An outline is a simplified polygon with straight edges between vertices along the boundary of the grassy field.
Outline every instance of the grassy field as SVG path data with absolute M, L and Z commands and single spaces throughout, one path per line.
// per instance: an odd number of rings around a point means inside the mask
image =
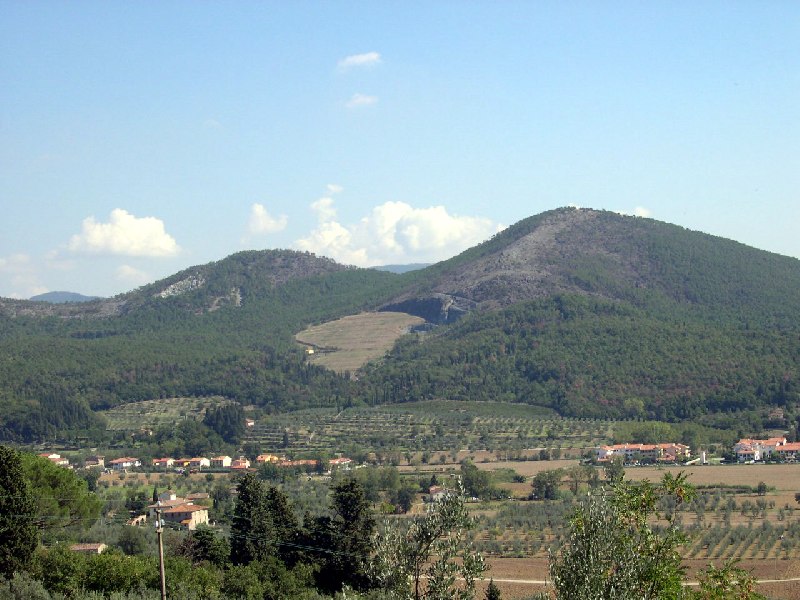
M 347 371 L 354 372 L 368 362 L 383 357 L 392 347 L 398 338 L 408 332 L 411 327 L 424 323 L 424 319 L 404 313 L 392 312 L 378 312 L 376 313 L 362 313 L 311 327 L 297 334 L 295 339 L 315 352 L 308 359 L 314 363 L 340 373 Z

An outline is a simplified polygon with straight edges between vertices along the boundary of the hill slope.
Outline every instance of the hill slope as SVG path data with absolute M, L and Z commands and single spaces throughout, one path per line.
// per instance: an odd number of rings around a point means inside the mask
M 198 266 L 116 298 L 66 305 L 0 299 L 0 437 L 29 440 L 103 429 L 95 411 L 125 402 L 163 397 L 218 395 L 273 411 L 332 404 L 342 397 L 358 404 L 444 398 L 511 401 L 544 406 L 568 415 L 702 420 L 722 426 L 741 426 L 746 417 L 756 423 L 774 406 L 791 416 L 797 411 L 800 355 L 800 261 L 759 251 L 737 243 L 658 222 L 601 211 L 562 209 L 528 218 L 450 260 L 401 275 L 339 265 L 327 259 L 290 251 L 243 252 L 211 264 Z M 377 308 L 408 312 L 442 325 L 425 334 L 403 337 L 388 358 L 366 367 L 357 382 L 308 363 L 292 337 L 310 325 Z
M 754 320 L 769 325 L 793 326 L 800 311 L 800 261 L 751 248 L 739 243 L 652 220 L 603 211 L 567 208 L 548 212 L 523 220 L 500 233 L 490 240 L 453 258 L 412 274 L 411 285 L 389 305 L 445 295 L 464 308 L 492 309 L 562 293 L 574 293 L 627 302 L 653 310 L 681 308 L 710 319 Z

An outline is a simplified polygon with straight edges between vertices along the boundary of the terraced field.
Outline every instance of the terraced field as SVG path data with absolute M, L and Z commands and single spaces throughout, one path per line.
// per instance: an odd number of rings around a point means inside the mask
M 345 452 L 353 448 L 380 453 L 393 452 L 405 454 L 443 452 L 455 452 L 459 450 L 490 450 L 499 457 L 514 458 L 542 447 L 568 450 L 575 454 L 610 438 L 613 422 L 557 418 L 533 407 L 516 407 L 498 403 L 450 403 L 442 402 L 372 408 L 350 408 L 337 413 L 329 408 L 262 417 L 248 434 L 245 442 L 255 443 L 263 451 L 300 453 Z
M 121 405 L 100 414 L 107 418 L 107 430 L 137 431 L 143 428 L 155 429 L 187 418 L 196 419 L 202 419 L 208 408 L 231 402 L 220 396 L 198 398 L 173 398 L 143 401 Z

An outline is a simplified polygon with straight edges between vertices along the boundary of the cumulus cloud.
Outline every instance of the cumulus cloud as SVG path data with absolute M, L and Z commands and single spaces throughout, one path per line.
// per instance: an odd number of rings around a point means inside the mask
M 334 200 L 330 197 L 322 197 L 311 204 L 311 209 L 315 214 L 319 222 L 323 223 L 331 221 L 336 218 L 337 212 L 334 206 Z
M 381 63 L 381 55 L 377 52 L 371 52 L 347 56 L 338 62 L 338 66 L 340 70 L 346 70 L 359 67 L 372 67 Z
M 340 185 L 339 184 L 329 183 L 326 187 L 328 193 L 331 194 L 337 194 L 343 192 L 344 188 Z
M 4 257 L 0 257 L 0 283 L 5 290 L 1 295 L 14 298 L 28 298 L 49 291 L 39 280 L 38 269 L 31 257 L 25 254 L 19 253 Z
M 146 257 L 165 257 L 178 255 L 180 248 L 174 238 L 166 233 L 163 221 L 154 217 L 137 217 L 120 208 L 112 210 L 108 223 L 99 222 L 93 217 L 89 217 L 83 221 L 81 233 L 72 236 L 67 247 L 74 252 L 85 252 L 95 254 L 107 254 Z
M 136 286 L 144 284 L 148 282 L 152 279 L 148 273 L 134 267 L 127 265 L 121 265 L 116 270 L 116 276 L 117 280 Z
M 348 225 L 337 222 L 333 199 L 326 197 L 315 201 L 311 206 L 319 220 L 319 225 L 305 237 L 294 242 L 297 248 L 330 257 L 340 262 L 364 267 L 399 262 L 432 262 L 448 258 L 486 239 L 503 228 L 489 219 L 451 214 L 442 206 L 415 208 L 405 202 L 387 202 L 375 207 L 356 223 Z
M 624 210 L 614 211 L 621 215 L 630 216 L 634 216 L 648 218 L 652 216 L 652 211 L 644 207 L 638 206 L 631 210 Z
M 374 96 L 371 96 L 359 93 L 355 93 L 346 103 L 345 106 L 350 109 L 362 108 L 374 105 L 378 102 L 378 97 Z
M 285 214 L 278 217 L 273 217 L 262 204 L 254 203 L 251 208 L 250 218 L 248 224 L 248 231 L 252 234 L 263 234 L 279 232 L 285 229 L 288 223 L 288 218 Z

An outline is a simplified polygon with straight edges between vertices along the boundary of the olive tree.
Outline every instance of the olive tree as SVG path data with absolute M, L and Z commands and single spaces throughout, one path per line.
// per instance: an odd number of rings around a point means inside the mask
M 689 499 L 694 492 L 683 474 L 676 476 L 667 473 L 658 486 L 646 481 L 638 483 L 619 481 L 609 489 L 589 496 L 576 510 L 570 521 L 568 543 L 559 556 L 553 558 L 550 568 L 558 600 L 578 600 L 675 599 L 683 597 L 683 571 L 679 549 L 686 540 L 685 535 L 672 516 L 658 513 L 659 499 L 670 496 L 679 504 Z M 660 527 L 653 526 L 658 520 Z
M 372 578 L 376 586 L 390 592 L 391 596 L 398 599 L 431 600 L 472 600 L 475 596 L 475 581 L 482 576 L 487 568 L 483 556 L 473 548 L 467 537 L 468 532 L 474 527 L 474 522 L 468 513 L 461 493 L 448 494 L 440 501 L 431 503 L 425 516 L 415 519 L 405 528 L 396 520 L 388 521 L 375 539 L 375 555 L 372 561 Z

